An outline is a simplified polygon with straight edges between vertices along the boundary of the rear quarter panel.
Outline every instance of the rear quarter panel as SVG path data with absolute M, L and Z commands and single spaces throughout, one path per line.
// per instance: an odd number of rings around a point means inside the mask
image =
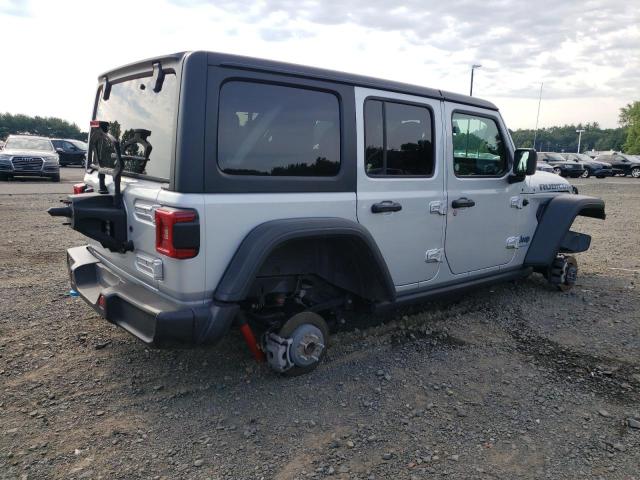
M 256 226 L 267 221 L 279 219 L 310 217 L 339 217 L 356 222 L 356 192 L 327 192 L 325 193 L 299 193 L 209 194 L 204 196 L 204 223 L 201 219 L 201 228 L 205 238 L 203 264 L 205 275 L 205 297 L 210 298 L 242 240 Z

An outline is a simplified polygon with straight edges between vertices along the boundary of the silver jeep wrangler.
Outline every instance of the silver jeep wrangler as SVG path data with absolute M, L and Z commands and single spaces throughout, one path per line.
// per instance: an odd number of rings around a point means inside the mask
M 577 265 L 571 254 L 589 249 L 590 236 L 569 230 L 577 215 L 605 219 L 603 200 L 574 194 L 569 183 L 556 175 L 536 171 L 536 151 L 515 148 L 497 107 L 487 101 L 448 92 L 343 73 L 217 53 L 191 52 L 156 58 L 118 68 L 99 77 L 91 125 L 85 183 L 77 185 L 63 206 L 49 209 L 51 215 L 69 217 L 71 227 L 89 237 L 89 244 L 67 250 L 72 287 L 101 315 L 152 346 L 217 342 L 234 324 L 239 327 L 257 360 L 265 358 L 273 369 L 293 376 L 316 368 L 326 352 L 330 327 L 353 311 L 372 311 L 426 300 L 439 295 L 539 273 L 563 290 L 576 281 Z

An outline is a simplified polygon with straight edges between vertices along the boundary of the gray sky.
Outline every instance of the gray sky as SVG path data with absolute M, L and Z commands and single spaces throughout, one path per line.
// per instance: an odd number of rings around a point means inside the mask
M 166 53 L 193 49 L 218 51 L 261 57 L 375 76 L 468 94 L 470 65 L 477 62 L 484 66 L 475 73 L 474 94 L 497 103 L 511 128 L 534 128 L 540 82 L 544 82 L 540 126 L 597 121 L 604 127 L 616 127 L 619 108 L 640 98 L 640 0 L 539 0 L 533 1 L 499 0 L 404 1 L 396 4 L 382 0 L 263 0 L 259 1 L 203 0 L 83 0 L 0 0 L 0 29 L 3 39 L 2 69 L 0 75 L 0 111 L 62 117 L 87 128 L 99 73 L 129 62 Z

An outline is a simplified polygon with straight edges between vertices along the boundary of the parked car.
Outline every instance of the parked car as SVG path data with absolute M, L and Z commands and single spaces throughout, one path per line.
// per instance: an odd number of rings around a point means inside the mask
M 620 174 L 625 176 L 630 175 L 635 178 L 640 178 L 640 160 L 636 159 L 634 156 L 620 153 L 615 153 L 613 154 L 601 155 L 596 158 L 596 161 L 610 163 L 615 169 L 619 170 Z
M 611 164 L 606 162 L 599 162 L 594 160 L 586 154 L 574 153 L 564 153 L 560 154 L 568 161 L 571 161 L 582 164 L 586 169 L 582 175 L 583 178 L 589 178 L 592 174 L 598 178 L 603 178 L 614 175 L 614 171 Z
M 551 166 L 556 174 L 566 177 L 576 178 L 582 176 L 586 168 L 580 163 L 566 160 L 561 154 L 552 152 L 538 152 L 538 160 L 545 162 Z
M 61 166 L 76 165 L 84 165 L 86 156 L 86 148 L 82 148 L 72 140 L 68 139 L 52 139 L 51 141 L 59 156 L 59 162 Z
M 18 176 L 45 177 L 49 178 L 55 182 L 60 182 L 58 154 L 56 152 L 50 139 L 43 137 L 19 135 L 11 135 L 7 138 L 5 146 L 0 155 L 0 180 L 4 180 Z
M 548 163 L 544 162 L 538 161 L 536 166 L 536 170 L 551 173 L 555 173 L 553 167 L 551 167 Z
M 577 263 L 574 254 L 589 249 L 590 236 L 570 230 L 576 215 L 605 219 L 603 200 L 571 193 L 571 184 L 554 174 L 536 171 L 535 150 L 514 148 L 506 126 L 495 104 L 473 97 L 349 74 L 219 53 L 189 52 L 147 60 L 108 72 L 99 80 L 93 108 L 85 185 L 76 185 L 67 205 L 48 209 L 51 215 L 69 218 L 69 226 L 88 237 L 89 244 L 68 249 L 67 261 L 72 287 L 97 313 L 150 345 L 214 343 L 234 325 L 239 327 L 252 353 L 276 371 L 294 375 L 313 370 L 326 354 L 330 326 L 349 321 L 350 312 L 367 312 L 420 302 L 443 294 L 540 272 L 553 285 L 565 290 L 576 283 Z M 120 127 L 120 140 L 108 132 L 116 121 Z

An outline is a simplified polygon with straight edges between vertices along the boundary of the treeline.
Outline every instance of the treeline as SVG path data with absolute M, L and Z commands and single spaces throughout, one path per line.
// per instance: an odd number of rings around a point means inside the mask
M 538 129 L 537 136 L 533 129 L 526 129 L 511 131 L 512 138 L 517 148 L 529 148 L 533 147 L 534 135 L 536 139 L 534 148 L 539 151 L 568 152 L 577 152 L 578 146 L 578 134 L 576 130 L 584 129 L 581 139 L 580 152 L 589 150 L 604 151 L 609 150 L 624 151 L 624 146 L 627 139 L 627 128 L 602 129 L 597 122 L 583 124 L 558 126 Z
M 623 127 L 611 129 L 602 129 L 597 122 L 582 124 L 542 128 L 537 133 L 532 129 L 523 129 L 510 131 L 516 147 L 524 148 L 535 148 L 539 151 L 576 152 L 578 148 L 578 134 L 576 130 L 583 129 L 580 148 L 582 152 L 589 150 L 603 151 L 607 150 L 628 151 L 640 149 L 640 102 L 636 102 L 622 109 L 621 120 Z M 0 140 L 5 140 L 9 134 L 27 134 L 83 140 L 87 140 L 88 132 L 82 132 L 77 125 L 55 117 L 28 116 L 20 114 L 0 113 Z M 535 135 L 535 147 L 533 144 Z
M 28 134 L 49 137 L 67 138 L 81 140 L 86 140 L 88 136 L 88 132 L 82 132 L 78 126 L 74 123 L 70 123 L 62 119 L 54 117 L 43 117 L 37 116 L 33 117 L 20 114 L 0 113 L 0 140 L 4 140 L 11 134 Z

